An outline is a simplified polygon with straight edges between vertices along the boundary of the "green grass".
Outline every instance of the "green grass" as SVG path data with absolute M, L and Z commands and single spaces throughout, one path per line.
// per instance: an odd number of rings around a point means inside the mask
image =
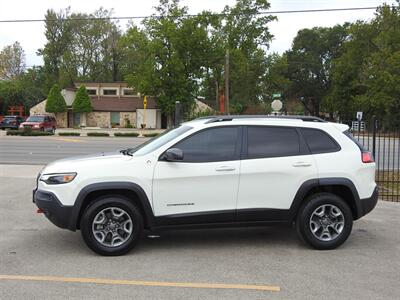
M 400 170 L 396 170 L 392 171 L 376 171 L 376 181 L 380 189 L 379 192 L 379 198 L 383 200 L 393 201 L 396 202 L 400 202 Z

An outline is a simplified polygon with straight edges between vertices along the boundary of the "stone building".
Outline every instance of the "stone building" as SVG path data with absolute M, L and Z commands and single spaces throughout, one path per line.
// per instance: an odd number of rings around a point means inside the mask
M 105 128 L 118 127 L 128 127 L 130 126 L 138 128 L 145 124 L 147 128 L 161 128 L 161 111 L 156 108 L 156 100 L 152 97 L 147 97 L 147 110 L 144 109 L 143 97 L 134 93 L 132 89 L 124 82 L 100 83 L 86 82 L 76 82 L 74 88 L 67 88 L 61 91 L 68 107 L 68 111 L 64 113 L 59 113 L 55 114 L 57 121 L 57 126 L 63 128 L 82 127 L 80 126 Z M 89 113 L 74 113 L 71 108 L 75 95 L 76 91 L 81 85 L 85 86 L 91 99 L 93 111 Z M 30 109 L 30 114 L 41 114 L 45 113 L 46 99 Z

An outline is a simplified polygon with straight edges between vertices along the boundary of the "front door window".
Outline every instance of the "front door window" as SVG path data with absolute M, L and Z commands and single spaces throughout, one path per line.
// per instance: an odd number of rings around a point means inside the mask
M 80 126 L 80 118 L 81 120 L 80 115 L 80 113 L 74 113 L 73 115 L 74 121 L 73 123 L 74 127 L 76 126 Z
M 120 112 L 111 112 L 111 126 L 114 127 L 120 126 Z

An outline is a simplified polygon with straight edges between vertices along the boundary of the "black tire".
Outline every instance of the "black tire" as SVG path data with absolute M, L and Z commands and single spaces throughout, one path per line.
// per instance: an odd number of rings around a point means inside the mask
M 137 243 L 140 239 L 143 231 L 143 217 L 140 211 L 132 201 L 122 196 L 117 195 L 115 196 L 105 196 L 97 199 L 89 206 L 85 210 L 82 216 L 80 224 L 80 228 L 83 239 L 88 247 L 95 252 L 101 255 L 110 256 L 116 256 L 125 254 L 131 250 Z M 97 214 L 108 207 L 116 207 L 125 211 L 131 219 L 133 224 L 132 232 L 128 239 L 122 244 L 118 246 L 106 246 L 97 241 L 92 230 L 93 221 Z
M 342 199 L 336 195 L 329 193 L 319 193 L 313 195 L 306 199 L 305 203 L 300 207 L 296 220 L 296 229 L 298 234 L 301 239 L 314 248 L 321 250 L 328 250 L 336 248 L 345 242 L 351 233 L 353 224 L 353 218 L 351 210 L 348 204 Z M 342 213 L 344 221 L 344 226 L 340 233 L 334 238 L 328 241 L 322 240 L 318 238 L 312 233 L 310 219 L 314 211 L 323 205 L 332 205 L 338 208 Z

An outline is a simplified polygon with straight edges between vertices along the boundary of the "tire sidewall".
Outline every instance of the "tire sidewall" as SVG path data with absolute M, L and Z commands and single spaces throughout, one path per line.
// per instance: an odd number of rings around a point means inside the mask
M 143 218 L 138 208 L 128 199 L 118 196 L 107 196 L 95 200 L 85 211 L 81 220 L 81 231 L 83 239 L 90 249 L 99 254 L 104 255 L 113 256 L 125 254 L 133 248 L 140 238 L 143 230 Z M 131 235 L 127 241 L 121 245 L 116 247 L 108 247 L 100 244 L 96 239 L 92 231 L 92 226 L 94 218 L 99 212 L 108 207 L 117 207 L 123 209 L 131 217 L 133 224 L 133 230 Z
M 335 195 L 327 193 L 321 193 L 311 197 L 302 208 L 298 216 L 297 221 L 297 228 L 301 238 L 311 245 L 313 247 L 317 249 L 323 250 L 327 250 L 336 248 L 345 242 L 350 234 L 352 229 L 353 222 L 353 218 L 351 210 L 347 204 L 339 197 Z M 331 241 L 322 241 L 316 238 L 311 231 L 309 223 L 311 216 L 315 209 L 324 204 L 329 204 L 333 205 L 337 207 L 342 211 L 344 218 L 345 224 L 343 230 L 338 237 Z

